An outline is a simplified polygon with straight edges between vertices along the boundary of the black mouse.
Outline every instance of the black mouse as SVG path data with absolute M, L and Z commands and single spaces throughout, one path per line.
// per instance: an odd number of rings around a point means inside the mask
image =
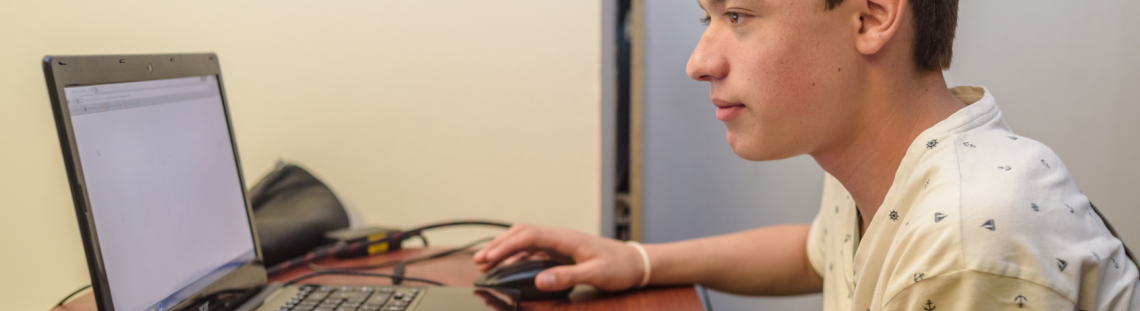
M 550 260 L 533 260 L 529 261 L 525 260 L 497 267 L 490 270 L 476 279 L 474 285 L 482 287 L 516 289 L 521 292 L 520 301 L 567 299 L 568 295 L 572 289 L 551 292 L 538 290 L 535 283 L 536 276 L 544 270 L 564 264 Z

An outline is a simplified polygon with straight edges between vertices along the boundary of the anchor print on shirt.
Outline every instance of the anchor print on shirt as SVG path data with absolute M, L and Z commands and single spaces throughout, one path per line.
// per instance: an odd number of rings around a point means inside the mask
M 1075 211 L 1071 206 L 1066 203 L 1064 204 L 1070 211 L 1070 213 L 1075 213 Z
M 973 144 L 969 142 L 965 142 L 964 141 L 963 146 L 970 148 L 975 148 L 977 147 Z
M 991 231 L 996 231 L 996 228 L 995 223 L 993 219 L 991 219 L 987 221 L 980 227 L 982 227 Z
M 1067 262 L 1061 259 L 1057 258 L 1056 257 L 1058 267 L 1061 272 L 1063 272 L 1067 266 Z
M 929 298 L 926 304 L 923 309 L 925 311 L 933 311 L 937 308 L 936 307 Z
M 1019 295 L 1015 297 L 1014 300 L 1018 305 L 1019 308 L 1023 308 L 1028 299 L 1022 295 Z
M 1039 212 L 1039 206 L 1035 203 L 1031 203 L 1031 208 L 1032 208 L 1034 212 Z
M 996 167 L 1000 170 L 1009 171 L 1011 170 L 1011 167 L 1007 165 L 1006 166 L 1002 166 Z
M 1047 163 L 1046 162 L 1044 159 L 1039 160 L 1041 161 L 1041 162 L 1046 168 L 1051 169 L 1051 166 Z
M 1018 137 L 1012 136 L 1006 136 L 1012 140 L 1018 140 Z
M 924 277 L 925 276 L 924 273 L 916 273 L 913 278 L 916 283 L 922 280 Z
M 935 223 L 937 223 L 944 219 L 944 218 L 948 216 L 948 215 L 938 212 L 937 211 L 934 215 L 934 219 Z

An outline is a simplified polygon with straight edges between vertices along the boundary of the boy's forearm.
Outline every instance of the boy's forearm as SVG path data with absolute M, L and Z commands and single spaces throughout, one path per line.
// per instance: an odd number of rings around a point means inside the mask
M 807 258 L 806 243 L 810 225 L 780 225 L 724 235 L 664 244 L 644 245 L 651 259 L 652 271 L 651 284 L 683 284 L 698 283 L 717 290 L 744 295 L 792 295 L 819 292 L 822 288 L 822 279 L 815 273 Z

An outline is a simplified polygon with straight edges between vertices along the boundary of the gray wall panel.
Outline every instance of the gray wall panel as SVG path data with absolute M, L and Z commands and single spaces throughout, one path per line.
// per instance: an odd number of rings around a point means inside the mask
M 1008 124 L 1017 133 L 1041 141 L 1053 149 L 1066 164 L 1079 187 L 1115 225 L 1127 244 L 1140 246 L 1140 227 L 1133 225 L 1140 217 L 1140 204 L 1137 199 L 1140 186 L 1140 95 L 1140 2 L 1124 0 L 1062 1 L 1005 0 L 1000 1 L 965 0 L 960 3 L 960 20 L 953 68 L 945 73 L 951 85 L 969 84 L 986 86 L 995 96 Z

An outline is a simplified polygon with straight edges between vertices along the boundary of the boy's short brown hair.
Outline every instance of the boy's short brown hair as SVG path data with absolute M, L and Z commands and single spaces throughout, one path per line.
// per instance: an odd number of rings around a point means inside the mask
M 952 58 L 953 42 L 956 30 L 958 7 L 958 0 L 909 0 L 915 19 L 914 55 L 916 67 L 920 71 L 938 71 L 950 68 Z M 832 9 L 841 4 L 844 0 L 825 0 L 828 10 Z

